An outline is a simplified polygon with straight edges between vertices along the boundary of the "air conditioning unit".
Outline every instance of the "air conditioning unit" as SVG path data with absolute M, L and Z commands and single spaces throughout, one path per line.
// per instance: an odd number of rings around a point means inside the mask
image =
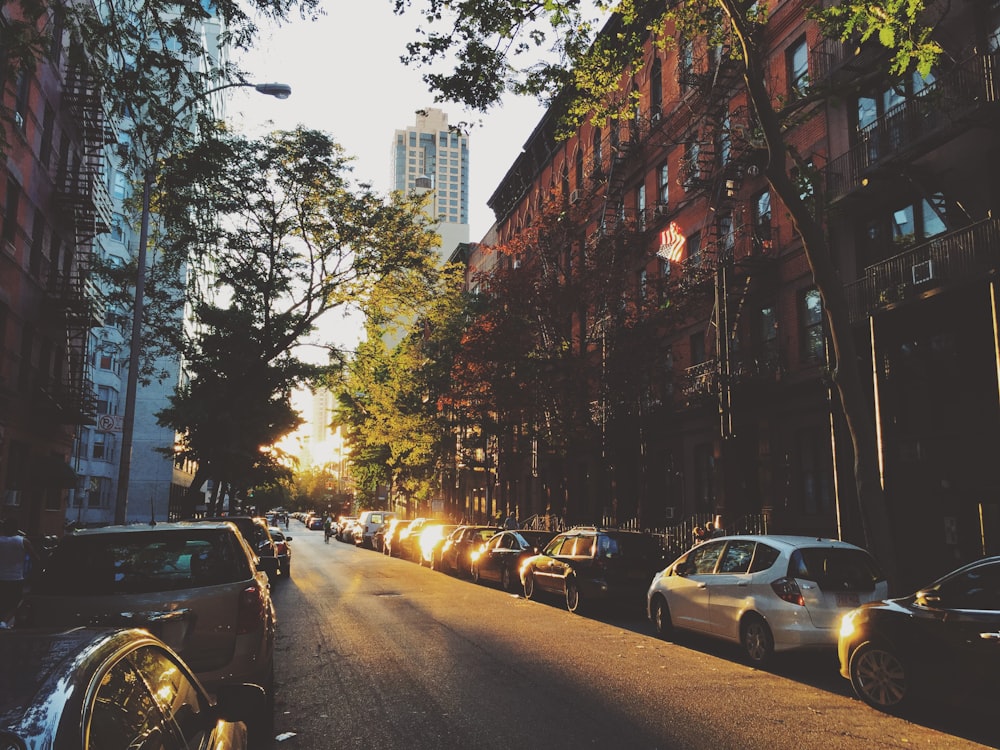
M 24 130 L 25 123 L 24 118 L 21 112 L 15 111 L 13 116 L 14 122 L 16 126 L 19 130 Z
M 928 282 L 934 279 L 934 274 L 933 261 L 927 260 L 913 265 L 911 271 L 913 284 L 918 285 Z
M 4 497 L 4 505 L 10 507 L 17 507 L 21 505 L 21 498 L 22 490 L 6 490 Z
M 580 197 L 580 190 L 572 190 L 569 196 L 569 203 L 574 204 L 578 202 Z
M 657 110 L 651 113 L 651 122 L 655 123 L 660 121 L 662 117 L 661 111 Z

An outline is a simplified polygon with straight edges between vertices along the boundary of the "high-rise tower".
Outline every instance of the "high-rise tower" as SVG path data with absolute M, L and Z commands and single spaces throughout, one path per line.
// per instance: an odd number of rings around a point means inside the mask
M 447 114 L 435 107 L 417 112 L 415 125 L 395 132 L 393 147 L 393 188 L 407 193 L 430 190 L 431 198 L 427 211 L 443 241 L 440 250 L 442 260 L 447 259 L 458 244 L 469 242 L 469 160 L 468 137 L 449 126 Z

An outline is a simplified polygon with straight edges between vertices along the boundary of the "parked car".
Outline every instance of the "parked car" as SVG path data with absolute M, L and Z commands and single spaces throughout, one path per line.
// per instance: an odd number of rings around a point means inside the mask
M 359 519 L 355 516 L 340 516 L 333 530 L 334 536 L 341 542 L 354 542 L 354 529 Z
M 426 565 L 433 569 L 433 565 L 435 550 L 440 551 L 445 540 L 458 528 L 458 524 L 449 524 L 442 522 L 434 521 L 425 525 L 420 533 L 417 549 L 417 562 L 421 565 Z
M 284 531 L 276 526 L 271 526 L 269 530 L 275 546 L 279 577 L 284 578 L 290 577 L 290 567 L 292 552 L 290 543 L 293 538 Z
M 277 549 L 269 530 L 269 526 L 263 517 L 244 515 L 234 515 L 230 516 L 215 516 L 196 519 L 200 522 L 229 522 L 234 524 L 257 556 L 263 558 L 277 558 Z
M 421 517 L 414 519 L 404 528 L 399 529 L 395 537 L 392 542 L 392 555 L 397 556 L 403 559 L 414 561 L 416 560 L 417 538 L 423 526 L 431 520 L 429 519 Z
M 44 570 L 35 578 L 19 612 L 19 625 L 46 627 L 97 626 L 145 627 L 177 651 L 212 695 L 223 685 L 248 682 L 263 686 L 270 697 L 272 691 L 276 616 L 266 572 L 276 574 L 276 558 L 258 558 L 231 522 L 180 522 L 105 527 L 78 531 L 63 537 L 52 553 Z
M 324 530 L 324 517 L 321 515 L 313 515 L 308 517 L 305 522 L 305 525 L 308 530 Z
M 856 694 L 869 705 L 887 712 L 902 712 L 919 698 L 958 690 L 963 698 L 973 693 L 990 698 L 1000 697 L 997 676 L 1000 672 L 1000 555 L 964 565 L 912 594 L 896 599 L 867 603 L 843 616 L 839 634 L 838 651 L 841 675 L 850 680 Z
M 396 518 L 391 520 L 383 535 L 383 554 L 391 557 L 400 555 L 398 544 L 398 536 L 403 530 L 407 529 L 413 520 L 407 520 Z
M 500 527 L 491 525 L 465 525 L 460 532 L 456 530 L 443 547 L 441 555 L 442 561 L 442 569 L 455 574 L 472 576 L 472 554 L 480 548 L 482 544 L 504 529 Z
M 373 548 L 373 538 L 376 532 L 390 520 L 396 516 L 395 512 L 378 510 L 367 510 L 360 513 L 353 530 L 353 541 L 358 546 Z
M 457 525 L 450 527 L 451 531 L 442 534 L 442 536 L 435 541 L 430 550 L 430 555 L 429 566 L 432 570 L 436 570 L 440 571 L 444 570 L 443 556 L 443 552 L 446 546 L 450 544 L 455 536 L 461 534 L 465 527 L 461 525 Z
M 577 527 L 555 535 L 540 554 L 528 557 L 522 564 L 520 578 L 526 598 L 533 599 L 541 593 L 557 594 L 563 598 L 569 612 L 580 613 L 594 604 L 610 602 L 642 611 L 643 596 L 655 574 L 663 565 L 663 549 L 659 540 L 650 534 L 593 527 Z
M 799 536 L 752 535 L 721 537 L 695 546 L 656 576 L 647 592 L 648 615 L 660 637 L 669 637 L 674 629 L 683 629 L 741 644 L 749 663 L 765 667 L 775 652 L 806 648 L 835 648 L 842 615 L 859 604 L 886 597 L 888 583 L 873 557 L 862 548 L 838 540 Z
M 527 558 L 537 554 L 554 538 L 555 532 L 540 530 L 508 530 L 494 536 L 482 545 L 480 550 L 473 552 L 472 559 L 472 577 L 475 582 L 492 581 L 499 583 L 504 591 L 510 592 L 520 587 L 520 568 Z
M 240 750 L 249 746 L 246 727 L 266 711 L 266 697 L 261 687 L 235 683 L 219 690 L 213 700 L 189 668 L 173 650 L 145 630 L 76 628 L 64 631 L 10 630 L 0 631 L 0 662 L 8 679 L 0 680 L 0 742 L 4 748 L 161 748 L 165 750 L 188 748 L 224 748 Z
M 384 552 L 384 541 L 385 535 L 390 526 L 389 522 L 386 522 L 373 532 L 371 543 L 371 548 L 377 552 Z

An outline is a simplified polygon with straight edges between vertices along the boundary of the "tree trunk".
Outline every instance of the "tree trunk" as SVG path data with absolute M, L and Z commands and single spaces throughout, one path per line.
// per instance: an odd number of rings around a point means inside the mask
M 853 449 L 855 482 L 866 545 L 882 566 L 892 587 L 895 583 L 897 566 L 887 506 L 880 478 L 873 403 L 866 393 L 861 377 L 860 365 L 842 280 L 833 262 L 832 252 L 824 228 L 800 196 L 800 188 L 790 179 L 786 167 L 786 147 L 780 122 L 764 82 L 763 61 L 754 44 L 751 31 L 730 0 L 719 0 L 742 46 L 745 64 L 745 82 L 765 138 L 768 154 L 765 174 L 771 187 L 787 209 L 802 240 L 805 254 L 822 300 L 835 361 L 830 363 L 834 382 L 839 394 Z

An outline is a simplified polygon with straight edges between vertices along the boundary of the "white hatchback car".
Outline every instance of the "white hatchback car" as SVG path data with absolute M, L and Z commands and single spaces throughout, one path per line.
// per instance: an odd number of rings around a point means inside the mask
M 674 628 L 688 630 L 741 644 L 751 665 L 766 666 L 775 652 L 806 648 L 836 648 L 842 615 L 863 603 L 883 599 L 888 595 L 888 583 L 873 557 L 862 548 L 838 540 L 798 536 L 749 535 L 720 537 L 695 546 L 654 577 L 647 596 L 648 615 L 660 637 L 669 637 Z

